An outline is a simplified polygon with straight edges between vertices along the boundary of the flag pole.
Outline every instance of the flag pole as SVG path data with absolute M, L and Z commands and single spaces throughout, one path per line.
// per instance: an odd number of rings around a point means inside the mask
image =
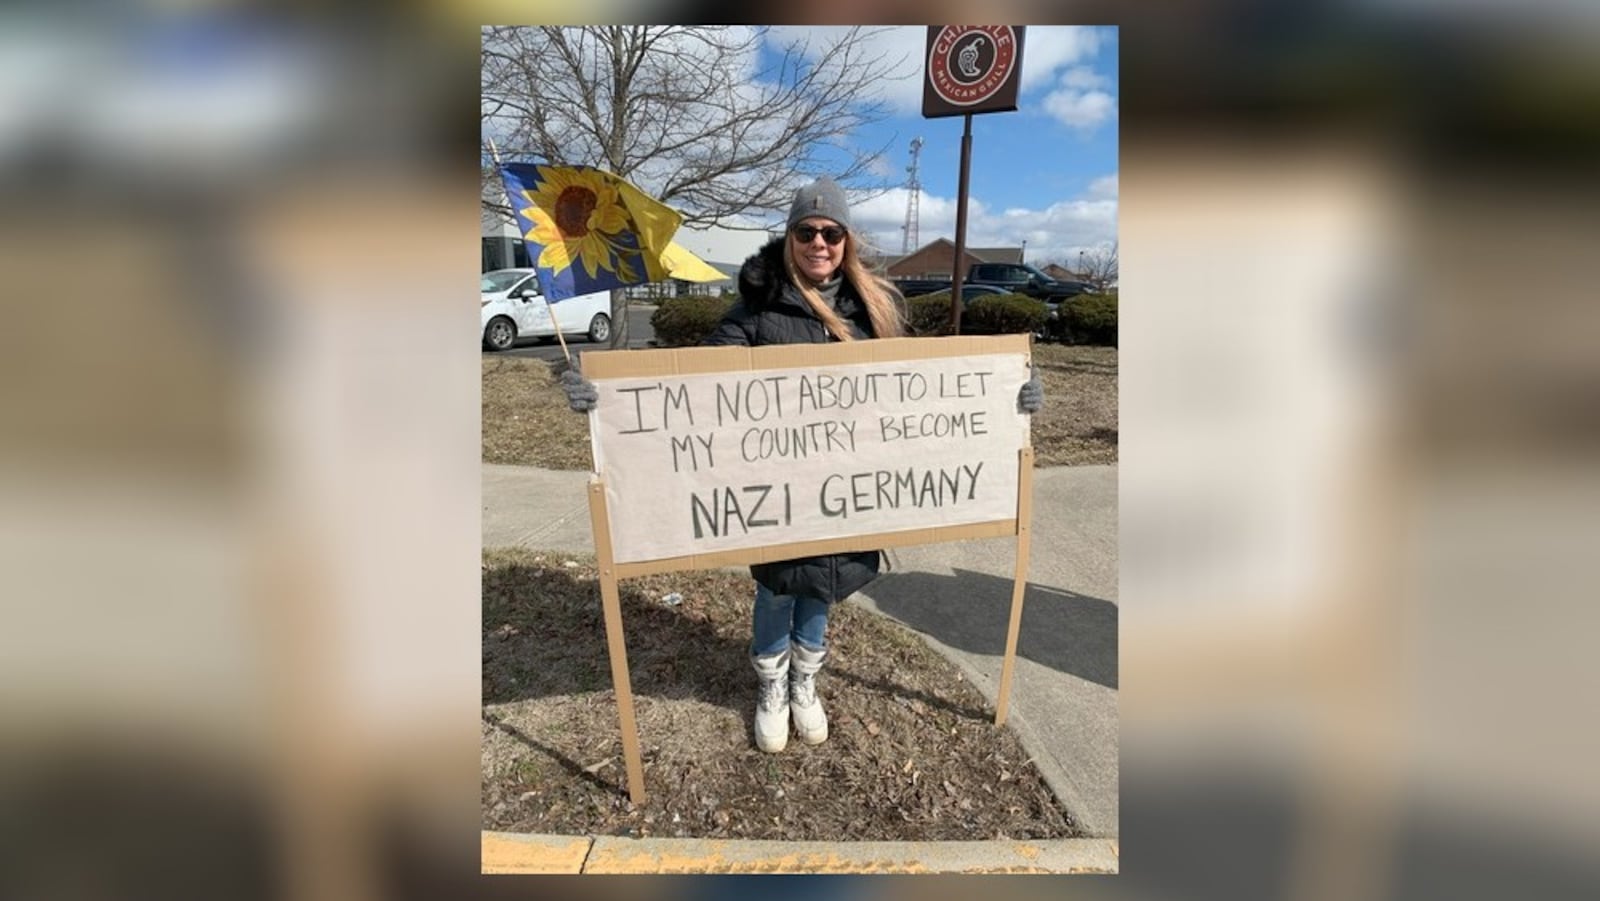
M 553 305 L 544 293 L 546 287 L 541 285 L 541 298 L 546 305 L 547 311 L 565 359 L 570 367 L 572 363 L 571 356 L 564 339 Z M 493 161 L 497 169 L 501 168 L 502 162 L 493 138 L 489 136 L 487 140 Z M 508 195 L 508 203 L 511 199 Z
M 546 296 L 544 299 L 557 338 L 567 363 L 571 366 L 572 361 L 554 310 L 553 305 Z

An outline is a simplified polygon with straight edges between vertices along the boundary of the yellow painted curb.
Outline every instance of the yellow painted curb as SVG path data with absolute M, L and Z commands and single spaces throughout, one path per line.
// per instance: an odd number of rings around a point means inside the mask
M 481 871 L 486 874 L 678 874 L 789 873 L 842 874 L 900 873 L 992 874 L 997 873 L 1114 874 L 1119 871 L 1120 847 L 1116 839 L 1070 839 L 1033 841 L 927 842 L 813 842 L 595 837 L 482 832 Z
M 804 842 L 602 838 L 596 836 L 582 872 L 599 874 L 778 873 L 855 874 L 882 873 L 1117 873 L 1119 862 L 1114 843 L 1104 840 L 1080 840 L 989 842 Z
M 592 842 L 588 837 L 562 835 L 528 835 L 508 833 L 481 832 L 481 872 L 485 874 L 574 874 L 581 873 Z

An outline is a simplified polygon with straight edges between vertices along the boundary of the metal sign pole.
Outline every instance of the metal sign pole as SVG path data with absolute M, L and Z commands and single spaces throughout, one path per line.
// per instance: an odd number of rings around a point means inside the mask
M 965 273 L 966 226 L 972 137 L 971 133 L 972 115 L 967 113 L 964 117 L 964 130 L 961 143 L 961 152 L 955 244 L 955 255 L 952 276 L 951 317 L 951 334 L 959 336 L 962 307 L 962 290 Z

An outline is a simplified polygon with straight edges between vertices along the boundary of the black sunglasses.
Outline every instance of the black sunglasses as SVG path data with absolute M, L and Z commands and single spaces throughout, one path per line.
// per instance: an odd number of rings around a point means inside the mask
M 800 243 L 805 244 L 811 243 L 817 234 L 821 234 L 828 245 L 838 245 L 848 233 L 844 227 L 833 225 L 822 227 L 802 224 L 791 227 L 791 232 Z

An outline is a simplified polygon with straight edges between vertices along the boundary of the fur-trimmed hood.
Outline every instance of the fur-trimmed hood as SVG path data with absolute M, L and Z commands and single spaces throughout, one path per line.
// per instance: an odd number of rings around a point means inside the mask
M 793 293 L 794 285 L 785 268 L 784 257 L 786 237 L 779 237 L 763 245 L 757 253 L 747 258 L 740 270 L 738 278 L 739 294 L 753 311 L 773 306 L 785 300 L 786 293 L 790 302 L 797 302 L 803 307 L 803 300 Z M 783 291 L 788 286 L 792 292 Z

